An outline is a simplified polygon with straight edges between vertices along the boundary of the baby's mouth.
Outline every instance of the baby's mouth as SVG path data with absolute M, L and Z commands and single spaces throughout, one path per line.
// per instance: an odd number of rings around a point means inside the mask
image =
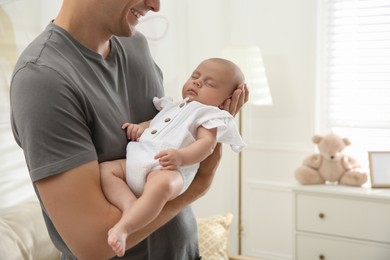
M 197 95 L 197 92 L 191 89 L 189 89 L 188 92 L 188 94 L 195 95 Z

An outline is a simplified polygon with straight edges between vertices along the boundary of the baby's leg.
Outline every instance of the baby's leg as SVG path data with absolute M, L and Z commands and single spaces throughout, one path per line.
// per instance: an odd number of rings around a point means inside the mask
M 115 244 L 120 244 L 119 248 L 123 248 L 123 254 L 127 236 L 145 226 L 155 219 L 161 211 L 166 202 L 175 198 L 178 196 L 183 186 L 183 181 L 180 173 L 176 171 L 159 170 L 149 173 L 148 175 L 143 194 L 133 203 L 131 208 L 125 210 L 120 220 L 109 232 L 109 241 L 116 241 Z
M 100 169 L 101 183 L 103 191 L 106 197 L 111 203 L 117 207 L 122 210 L 122 219 L 125 215 L 128 210 L 136 200 L 136 196 L 132 193 L 125 180 L 125 160 L 118 160 L 112 161 L 104 162 L 100 164 Z M 112 248 L 115 253 L 119 256 L 123 256 L 124 255 L 127 236 L 123 230 L 123 235 L 119 236 L 111 236 L 111 228 L 108 233 L 108 238 L 107 242 Z
M 139 229 L 144 226 L 145 226 L 157 217 L 167 202 L 176 198 L 180 193 L 183 187 L 183 180 L 181 175 L 178 171 L 166 170 L 159 170 L 149 173 L 147 179 L 144 191 L 140 198 L 136 201 L 131 209 L 131 219 L 130 223 L 133 227 L 132 232 Z
M 126 160 L 118 160 L 112 161 L 104 162 L 100 164 L 100 179 L 102 187 L 104 194 L 109 201 L 118 208 L 122 210 L 122 218 L 137 199 L 136 197 L 127 185 L 125 176 L 126 170 Z M 122 236 L 112 236 L 111 233 L 112 228 L 108 232 L 108 237 L 107 241 L 110 246 L 115 253 L 119 256 L 123 256 L 125 252 L 126 248 L 126 241 L 127 235 L 123 232 Z
M 104 194 L 109 201 L 114 205 L 123 211 L 130 207 L 137 199 L 126 183 L 125 174 L 125 159 L 122 160 L 108 161 L 100 164 L 100 171 L 101 183 Z

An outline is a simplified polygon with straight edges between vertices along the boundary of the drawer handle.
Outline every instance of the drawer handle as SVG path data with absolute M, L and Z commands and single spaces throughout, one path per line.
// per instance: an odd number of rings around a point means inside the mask
M 320 256 L 319 254 L 319 259 L 321 260 L 325 260 L 325 256 L 321 254 Z
M 324 219 L 325 218 L 325 214 L 323 213 L 319 213 L 318 217 L 321 219 Z M 321 259 L 321 258 L 320 257 L 320 259 Z

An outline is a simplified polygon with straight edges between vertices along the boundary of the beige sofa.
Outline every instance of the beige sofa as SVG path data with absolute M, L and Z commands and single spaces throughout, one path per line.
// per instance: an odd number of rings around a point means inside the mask
M 0 212 L 0 259 L 15 260 L 50 260 L 59 259 L 59 253 L 52 243 L 47 232 L 38 202 L 34 201 L 35 202 L 29 202 L 19 206 L 6 209 Z
M 15 260 L 59 260 L 60 254 L 50 240 L 42 216 L 40 207 L 38 201 L 32 201 L 16 207 L 10 208 L 0 211 L 0 259 Z M 227 250 L 228 236 L 229 226 L 232 219 L 232 214 L 225 214 L 198 219 L 200 249 L 204 260 L 253 260 L 255 259 L 239 256 L 229 256 Z

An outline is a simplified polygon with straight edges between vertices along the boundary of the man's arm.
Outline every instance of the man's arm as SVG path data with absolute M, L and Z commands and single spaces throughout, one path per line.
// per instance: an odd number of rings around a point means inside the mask
M 109 259 L 115 255 L 107 243 L 107 232 L 120 218 L 121 212 L 107 201 L 102 191 L 100 183 L 99 166 L 96 160 L 63 173 L 37 181 L 36 185 L 41 198 L 48 215 L 59 233 L 69 248 L 78 259 Z

